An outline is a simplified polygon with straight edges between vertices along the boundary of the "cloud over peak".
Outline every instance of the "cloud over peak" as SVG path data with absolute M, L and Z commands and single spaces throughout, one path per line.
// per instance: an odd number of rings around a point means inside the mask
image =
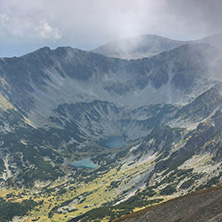
M 200 38 L 207 35 L 222 32 L 221 21 L 222 23 L 222 0 L 155 0 L 90 0 L 22 0 L 8 0 L 6 1 L 0 1 L 0 39 L 2 43 L 14 45 L 16 44 L 25 45 L 29 44 L 34 46 L 47 45 L 51 46 L 68 45 L 75 47 L 86 49 L 90 49 L 114 39 L 136 36 L 142 34 L 155 34 L 165 36 L 176 39 L 189 39 Z

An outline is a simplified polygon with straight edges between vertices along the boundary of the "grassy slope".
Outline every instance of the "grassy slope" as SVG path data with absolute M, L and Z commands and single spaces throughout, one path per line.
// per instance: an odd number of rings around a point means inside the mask
M 5 190 L 0 192 L 0 197 L 5 198 L 9 201 L 21 202 L 22 200 L 31 198 L 37 202 L 44 200 L 44 202 L 42 205 L 38 206 L 28 214 L 29 218 L 24 221 L 28 222 L 38 218 L 38 222 L 49 221 L 53 220 L 56 221 L 66 221 L 71 218 L 83 214 L 92 209 L 100 207 L 101 205 L 105 203 L 113 200 L 119 196 L 121 192 L 118 188 L 114 189 L 110 189 L 111 181 L 120 181 L 120 185 L 125 185 L 131 179 L 132 175 L 135 177 L 144 171 L 152 167 L 153 162 L 149 160 L 149 162 L 139 165 L 120 170 L 116 167 L 110 170 L 103 175 L 99 175 L 96 179 L 87 183 L 83 181 L 81 182 L 75 182 L 78 181 L 70 178 L 69 177 L 68 181 L 64 181 L 50 186 L 43 193 L 41 188 L 35 191 L 35 195 L 33 191 L 23 190 Z M 73 212 L 61 214 L 54 212 L 51 218 L 48 217 L 49 212 L 54 208 L 60 205 L 66 201 L 72 200 L 78 197 L 83 196 L 87 193 L 90 195 L 86 195 L 85 200 L 82 202 L 74 204 L 73 206 L 79 210 Z M 64 193 L 58 194 L 57 190 L 64 190 Z M 6 198 L 7 193 L 9 197 L 11 193 L 13 194 L 10 198 Z

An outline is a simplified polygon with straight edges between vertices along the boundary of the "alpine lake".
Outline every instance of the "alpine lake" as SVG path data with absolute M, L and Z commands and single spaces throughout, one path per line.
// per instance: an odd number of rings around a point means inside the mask
M 106 148 L 111 149 L 119 147 L 124 146 L 127 144 L 121 136 L 112 136 L 100 141 L 99 145 Z M 69 163 L 69 167 L 70 166 L 77 168 L 83 168 L 94 169 L 98 168 L 98 165 L 92 162 L 91 158 L 87 158 L 82 160 L 77 161 L 73 161 Z

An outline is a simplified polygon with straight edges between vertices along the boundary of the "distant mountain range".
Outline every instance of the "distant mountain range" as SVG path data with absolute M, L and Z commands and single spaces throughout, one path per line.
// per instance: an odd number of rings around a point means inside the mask
M 43 221 L 47 219 L 58 221 L 81 221 L 112 220 L 138 209 L 198 190 L 211 187 L 222 183 L 222 143 L 221 139 L 222 129 L 222 56 L 221 51 L 222 35 L 219 34 L 194 41 L 177 41 L 154 35 L 146 35 L 135 38 L 114 41 L 91 51 L 84 51 L 67 47 L 60 47 L 54 50 L 46 47 L 20 57 L 0 58 L 0 186 L 7 191 L 0 196 L 4 209 L 0 209 L 6 213 L 7 202 L 24 207 L 20 202 L 29 199 L 33 201 L 30 209 L 0 218 L 1 221 L 10 221 L 15 216 L 26 216 L 31 221 L 39 219 Z M 89 158 L 100 166 L 96 169 L 78 169 L 68 166 L 71 161 Z M 101 141 L 114 136 L 121 137 L 128 145 L 109 149 L 103 146 Z
M 212 45 L 217 47 L 221 46 L 222 38 L 222 34 L 214 34 L 216 35 L 209 36 L 199 40 L 193 41 L 182 41 L 174 40 L 167 38 L 155 35 L 144 35 L 133 38 L 123 39 L 110 42 L 97 48 L 91 51 L 94 52 L 99 53 L 106 56 L 111 57 L 126 59 L 136 59 L 154 56 L 162 52 L 167 51 L 172 49 L 183 45 L 192 44 L 203 43 Z

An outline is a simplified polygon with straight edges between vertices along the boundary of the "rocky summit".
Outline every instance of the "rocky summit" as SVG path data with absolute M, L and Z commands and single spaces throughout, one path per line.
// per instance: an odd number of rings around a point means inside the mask
M 185 215 L 184 206 L 191 218 L 202 221 L 196 214 L 192 217 L 193 212 L 200 212 L 201 205 L 191 201 L 193 197 L 190 193 L 220 185 L 222 181 L 222 70 L 221 35 L 210 36 L 196 41 L 177 41 L 154 35 L 145 35 L 132 39 L 124 39 L 106 44 L 91 51 L 84 51 L 67 47 L 60 47 L 54 50 L 46 47 L 20 57 L 0 58 L 0 213 L 0 221 L 98 221 L 110 221 L 151 206 L 158 206 L 154 211 L 140 218 L 142 222 L 151 217 L 151 221 L 158 221 L 154 213 L 160 209 L 169 207 L 173 204 L 180 208 L 168 221 L 176 221 L 172 218 L 181 218 Z M 176 201 L 161 203 L 183 195 L 188 195 L 181 199 L 181 204 L 176 204 Z M 190 200 L 197 209 L 191 212 L 186 206 Z M 219 216 L 218 212 L 210 216 L 213 222 Z M 200 195 L 210 196 L 203 191 Z

